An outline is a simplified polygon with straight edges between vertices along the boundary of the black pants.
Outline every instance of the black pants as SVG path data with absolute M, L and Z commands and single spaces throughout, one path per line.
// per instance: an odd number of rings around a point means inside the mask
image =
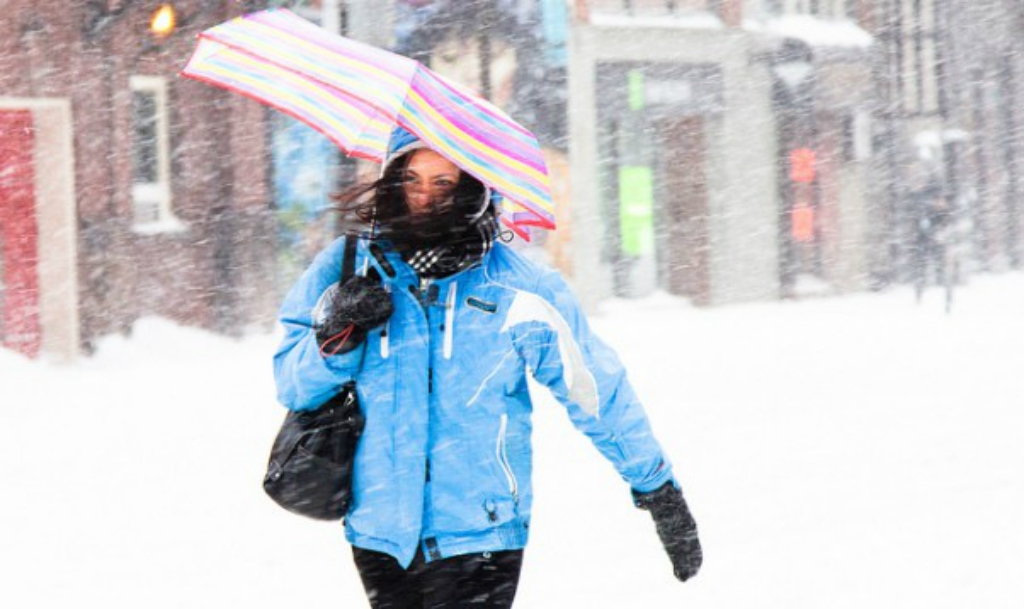
M 516 593 L 523 557 L 522 550 L 456 556 L 426 563 L 420 551 L 406 571 L 393 557 L 382 553 L 353 547 L 354 559 L 373 609 L 459 609 L 463 608 L 482 609 L 506 609 L 511 607 Z

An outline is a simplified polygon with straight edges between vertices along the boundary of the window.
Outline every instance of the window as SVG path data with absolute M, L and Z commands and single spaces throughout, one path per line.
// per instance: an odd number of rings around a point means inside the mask
M 785 0 L 783 8 L 783 13 L 788 14 L 809 14 L 811 11 L 810 0 Z
M 854 18 L 856 11 L 856 0 L 766 0 L 766 6 L 771 14 L 805 14 L 828 19 Z
M 844 12 L 846 17 L 856 22 L 860 21 L 860 8 L 857 0 L 845 0 L 844 5 Z
M 842 120 L 843 131 L 842 148 L 844 162 L 851 162 L 862 161 L 870 158 L 872 151 L 871 115 L 863 110 L 858 110 L 850 114 L 845 115 Z
M 900 51 L 902 58 L 900 81 L 903 107 L 906 112 L 912 115 L 923 115 L 936 114 L 939 110 L 940 95 L 939 86 L 939 58 L 937 53 L 936 0 L 902 0 L 899 5 L 900 37 Z
M 178 226 L 171 212 L 169 143 L 167 113 L 167 87 L 165 78 L 148 76 L 132 76 L 130 80 L 132 133 L 132 193 L 135 228 L 145 230 L 161 230 Z
M 592 13 L 622 14 L 643 16 L 660 15 L 670 15 L 711 9 L 716 7 L 716 0 L 588 0 L 588 6 Z

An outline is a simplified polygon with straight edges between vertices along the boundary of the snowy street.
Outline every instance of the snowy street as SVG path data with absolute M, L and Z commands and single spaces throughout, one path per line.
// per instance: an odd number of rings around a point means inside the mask
M 534 520 L 517 605 L 523 609 L 670 607 L 730 609 L 1017 608 L 1024 606 L 1024 407 L 1024 274 L 976 277 L 958 291 L 949 315 L 936 288 L 917 306 L 908 287 L 875 294 L 699 309 L 666 295 L 608 302 L 591 319 L 598 332 L 618 350 L 668 452 L 700 526 L 706 559 L 701 575 L 685 585 L 675 582 L 648 515 L 633 508 L 627 488 L 553 402 L 537 404 Z M 0 512 L 0 607 L 18 608 L 366 607 L 366 601 L 339 525 L 308 522 L 281 510 L 262 494 L 260 483 L 271 442 L 284 413 L 275 403 L 270 361 L 277 335 L 255 335 L 236 341 L 150 317 L 137 324 L 133 336 L 101 340 L 96 356 L 67 367 L 32 361 L 0 349 L 0 460 L 7 468 Z

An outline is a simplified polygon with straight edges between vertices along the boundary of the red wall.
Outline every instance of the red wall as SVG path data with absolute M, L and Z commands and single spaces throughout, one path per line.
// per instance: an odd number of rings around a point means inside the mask
M 32 357 L 38 354 L 40 345 L 38 265 L 38 232 L 35 215 L 32 117 L 30 111 L 0 111 L 0 252 L 3 290 L 0 296 L 0 339 L 3 345 Z

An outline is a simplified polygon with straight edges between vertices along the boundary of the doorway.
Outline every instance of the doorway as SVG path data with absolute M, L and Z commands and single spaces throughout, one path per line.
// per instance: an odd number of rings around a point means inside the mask
M 77 267 L 77 221 L 72 114 L 70 100 L 63 98 L 13 98 L 0 96 L 0 286 L 0 345 L 31 357 L 43 354 L 57 361 L 70 361 L 80 352 Z
M 39 312 L 38 232 L 36 212 L 34 154 L 34 126 L 32 113 L 27 110 L 0 110 L 0 207 L 0 344 L 30 357 L 38 356 L 41 344 L 41 332 Z
M 659 284 L 670 293 L 689 297 L 695 305 L 708 305 L 710 298 L 708 224 L 708 192 L 706 170 L 706 152 L 707 148 L 705 119 L 699 116 L 662 119 L 657 132 L 664 134 L 663 148 L 658 170 L 660 191 L 659 224 L 666 229 L 656 232 L 659 267 Z

